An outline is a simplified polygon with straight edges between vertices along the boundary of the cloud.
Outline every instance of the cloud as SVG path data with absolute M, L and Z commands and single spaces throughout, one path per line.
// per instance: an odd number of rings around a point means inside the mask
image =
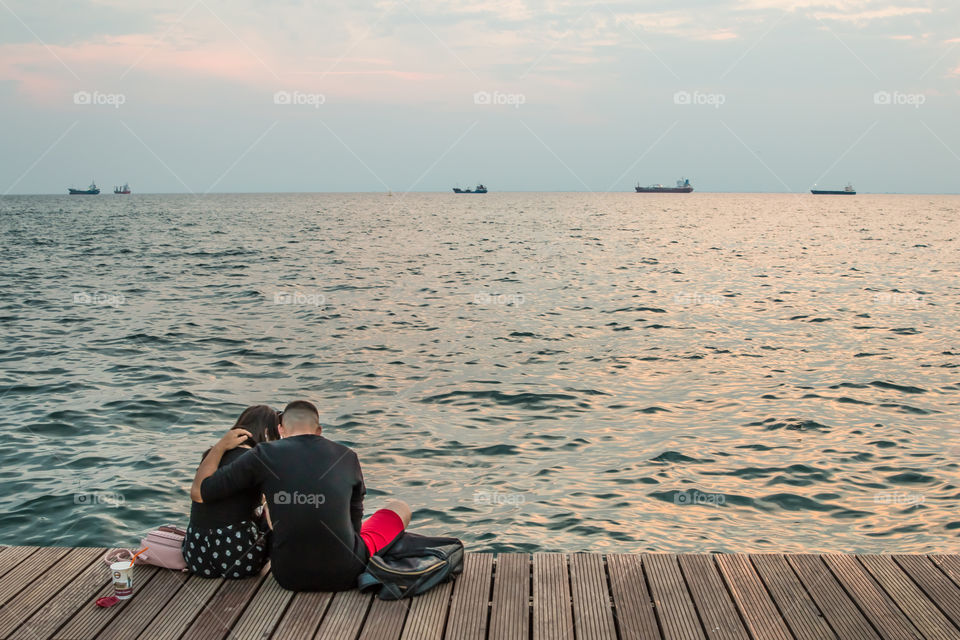
M 918 14 L 928 14 L 932 13 L 932 9 L 928 7 L 900 7 L 892 6 L 879 9 L 842 12 L 813 12 L 813 16 L 818 19 L 823 20 L 845 21 L 856 23 L 865 23 L 878 20 L 884 20 Z

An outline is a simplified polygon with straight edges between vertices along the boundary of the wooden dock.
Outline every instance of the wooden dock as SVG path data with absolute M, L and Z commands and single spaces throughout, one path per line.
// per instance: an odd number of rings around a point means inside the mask
M 270 574 L 245 580 L 205 579 L 146 566 L 136 567 L 134 598 L 111 608 L 96 608 L 95 598 L 112 593 L 107 569 L 100 560 L 103 548 L 9 547 L 0 549 L 0 638 L 86 640 L 268 639 L 397 640 L 428 639 L 584 640 L 614 638 L 727 640 L 954 638 L 960 640 L 960 555 L 804 555 L 532 554 L 468 553 L 464 574 L 456 581 L 409 601 L 387 602 L 353 591 L 337 593 L 293 593 L 280 589 Z

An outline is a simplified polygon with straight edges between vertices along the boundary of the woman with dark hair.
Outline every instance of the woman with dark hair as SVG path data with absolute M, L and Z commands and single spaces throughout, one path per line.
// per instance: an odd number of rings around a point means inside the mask
M 267 559 L 269 528 L 265 514 L 257 515 L 263 497 L 257 490 L 250 490 L 216 502 L 192 503 L 190 519 L 182 549 L 188 570 L 201 577 L 242 578 L 258 575 Z M 266 405 L 255 405 L 244 410 L 234 425 L 216 446 L 226 450 L 220 462 L 221 467 L 229 464 L 260 443 L 279 439 L 277 411 Z

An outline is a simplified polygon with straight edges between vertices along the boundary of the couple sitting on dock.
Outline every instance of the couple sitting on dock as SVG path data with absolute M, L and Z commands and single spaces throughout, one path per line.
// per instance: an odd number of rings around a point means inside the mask
M 202 577 L 243 578 L 258 575 L 269 558 L 275 579 L 284 588 L 297 591 L 335 591 L 353 589 L 370 556 L 387 547 L 406 529 L 412 516 L 405 502 L 393 499 L 363 522 L 365 486 L 358 457 L 352 449 L 322 437 L 317 408 L 309 401 L 299 400 L 289 403 L 280 414 L 265 404 L 246 408 L 232 428 L 203 456 L 191 489 L 192 510 L 182 552 L 189 571 Z

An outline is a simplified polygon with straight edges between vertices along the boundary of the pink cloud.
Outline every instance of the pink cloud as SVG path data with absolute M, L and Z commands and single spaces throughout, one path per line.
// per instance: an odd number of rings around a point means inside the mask
M 255 51 L 238 41 L 229 39 L 190 46 L 159 41 L 150 35 L 129 35 L 65 46 L 45 46 L 39 43 L 0 45 L 0 79 L 12 80 L 22 96 L 36 104 L 48 104 L 80 89 L 119 91 L 132 84 L 174 89 L 198 82 L 221 82 L 273 92 L 280 88 L 316 90 L 319 83 L 341 95 L 368 95 L 381 89 L 385 79 L 408 83 L 437 80 L 440 74 L 393 68 L 391 61 L 384 58 L 321 58 L 289 60 Z M 163 81 L 148 83 L 139 82 L 145 77 Z

